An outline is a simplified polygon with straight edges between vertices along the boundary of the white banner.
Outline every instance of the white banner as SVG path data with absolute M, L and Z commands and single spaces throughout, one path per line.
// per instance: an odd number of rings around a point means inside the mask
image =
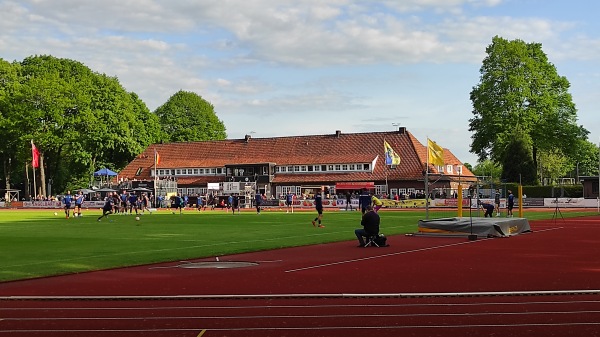
M 62 208 L 65 206 L 59 201 L 26 201 L 22 203 L 24 208 Z M 81 208 L 102 208 L 104 204 L 104 201 L 84 201 Z M 71 208 L 75 208 L 75 203 L 71 203 Z
M 238 182 L 223 182 L 223 193 L 226 194 L 239 194 L 240 192 L 240 183 Z

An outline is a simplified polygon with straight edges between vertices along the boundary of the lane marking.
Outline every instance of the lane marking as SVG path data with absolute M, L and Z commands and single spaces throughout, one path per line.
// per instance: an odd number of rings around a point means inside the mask
M 468 244 L 473 244 L 478 242 L 482 242 L 497 239 L 495 238 L 484 238 L 474 241 L 467 241 L 456 243 L 422 248 L 399 252 L 379 255 L 355 259 L 334 262 L 323 264 L 300 268 L 288 270 L 285 271 L 285 273 L 289 273 L 321 268 L 338 265 L 382 258 L 387 257 L 407 254 L 426 251 L 457 246 Z M 558 227 L 554 228 L 536 231 L 536 233 L 544 232 L 558 229 L 562 229 L 564 227 Z

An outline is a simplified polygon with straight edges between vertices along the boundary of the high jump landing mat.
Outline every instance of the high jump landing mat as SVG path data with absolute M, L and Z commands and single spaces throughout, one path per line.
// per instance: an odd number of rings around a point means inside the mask
M 427 234 L 464 235 L 469 235 L 473 234 L 479 237 L 505 237 L 527 232 L 532 232 L 528 220 L 524 218 L 484 218 L 478 217 L 474 218 L 466 217 L 453 217 L 451 218 L 444 218 L 428 220 L 419 220 L 418 227 L 418 234 Z

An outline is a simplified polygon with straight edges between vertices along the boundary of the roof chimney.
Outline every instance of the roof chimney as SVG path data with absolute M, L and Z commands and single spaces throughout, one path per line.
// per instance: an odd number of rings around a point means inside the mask
M 245 142 L 248 143 L 251 138 L 251 135 L 247 135 L 249 134 L 245 135 Z
M 406 127 L 399 127 L 398 133 L 403 135 L 404 134 L 406 133 Z
M 338 137 L 338 139 L 341 135 L 341 130 L 336 130 L 336 137 Z

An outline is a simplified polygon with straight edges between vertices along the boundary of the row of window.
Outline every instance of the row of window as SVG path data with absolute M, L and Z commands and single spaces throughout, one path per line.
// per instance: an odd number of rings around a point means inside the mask
M 330 164 L 328 165 L 303 165 L 281 166 L 275 167 L 275 173 L 294 173 L 317 172 L 346 172 L 371 171 L 371 164 Z M 243 169 L 237 169 L 226 171 L 225 168 L 189 168 L 185 169 L 157 169 L 158 176 L 190 176 L 213 175 L 225 175 L 226 172 L 230 175 L 238 176 L 247 175 L 254 175 L 255 170 L 251 168 L 245 170 Z M 267 172 L 261 172 L 264 176 Z M 259 173 L 257 169 L 256 171 L 257 175 Z
M 276 173 L 305 172 L 323 172 L 356 171 L 370 171 L 371 164 L 329 164 L 327 165 L 305 165 L 283 166 L 277 166 L 275 169 Z

